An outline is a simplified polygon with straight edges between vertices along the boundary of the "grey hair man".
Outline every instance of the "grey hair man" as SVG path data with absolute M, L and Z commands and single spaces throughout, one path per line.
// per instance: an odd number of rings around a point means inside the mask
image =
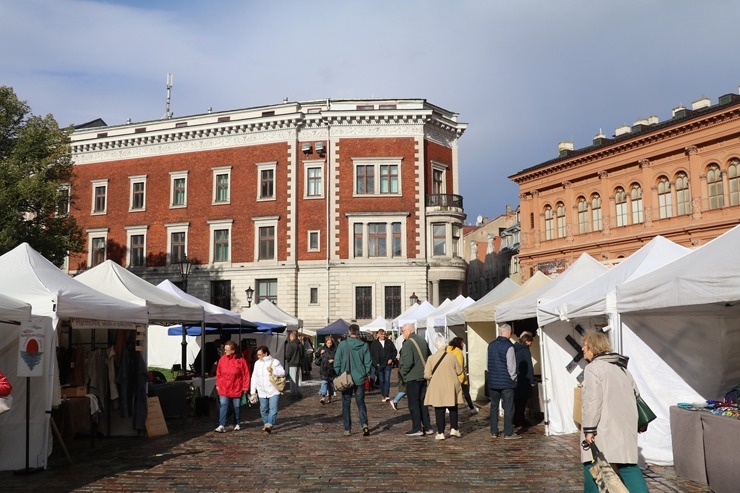
M 413 428 L 404 434 L 411 437 L 435 434 L 431 424 L 428 408 L 424 404 L 427 386 L 427 382 L 424 377 L 424 371 L 426 360 L 430 355 L 430 351 L 425 340 L 415 333 L 415 325 L 406 323 L 402 328 L 402 333 L 404 340 L 399 361 L 399 374 L 406 383 L 407 399 Z
M 493 438 L 500 437 L 498 422 L 499 416 L 498 411 L 500 402 L 503 401 L 504 417 L 504 439 L 521 439 L 521 435 L 515 434 L 513 430 L 514 406 L 514 391 L 517 385 L 517 372 L 514 346 L 510 339 L 512 330 L 508 324 L 500 324 L 499 329 L 499 336 L 489 344 L 487 353 L 488 387 L 491 401 L 490 414 L 490 431 Z

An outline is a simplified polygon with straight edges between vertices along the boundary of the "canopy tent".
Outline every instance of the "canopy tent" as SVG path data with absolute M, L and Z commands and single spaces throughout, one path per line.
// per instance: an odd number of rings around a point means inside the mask
M 496 298 L 491 299 L 476 306 L 472 305 L 465 310 L 467 340 L 469 379 L 471 396 L 477 400 L 483 398 L 485 391 L 485 373 L 487 369 L 487 352 L 488 344 L 497 337 L 497 326 L 494 318 L 495 308 L 498 304 L 523 297 L 552 281 L 549 277 L 537 270 L 533 276 L 515 290 Z M 537 349 L 533 346 L 533 359 L 540 359 Z M 535 373 L 538 373 L 538 365 L 535 365 Z
M 31 314 L 31 305 L 6 295 L 0 294 L 0 321 L 9 321 L 13 322 L 26 321 L 30 320 Z
M 642 276 L 618 286 L 616 290 L 617 307 L 622 323 L 623 353 L 631 358 L 629 367 L 644 397 L 658 417 L 658 424 L 663 427 L 670 406 L 680 402 L 693 402 L 715 399 L 719 400 L 740 381 L 740 330 L 740 265 L 733 261 L 740 255 L 740 225 L 690 253 Z M 664 431 L 665 448 L 670 447 L 670 428 Z
M 573 264 L 551 282 L 537 290 L 523 297 L 500 304 L 495 307 L 495 319 L 497 323 L 535 318 L 537 314 L 537 306 L 544 300 L 552 299 L 570 291 L 604 273 L 608 268 L 584 252 Z
M 390 322 L 393 330 L 397 330 L 407 323 L 415 323 L 418 318 L 423 317 L 435 310 L 435 308 L 431 303 L 426 300 L 419 303 L 414 304 Z
M 115 298 L 146 307 L 148 312 L 148 322 L 203 322 L 205 310 L 201 305 L 193 303 L 159 288 L 137 276 L 111 260 L 107 260 L 102 263 L 78 275 L 75 279 L 82 283 L 95 289 L 104 290 Z
M 225 308 L 214 305 L 189 294 L 182 290 L 169 280 L 163 280 L 156 287 L 166 292 L 191 303 L 201 305 L 204 310 L 205 322 L 210 325 L 217 324 L 238 326 L 257 327 L 247 321 L 242 319 L 241 315 Z
M 614 295 L 616 287 L 626 280 L 635 278 L 688 253 L 690 250 L 658 235 L 636 252 L 600 276 L 557 298 L 540 303 L 538 310 L 538 318 L 541 328 L 541 342 L 545 371 L 546 409 L 546 434 L 561 434 L 574 433 L 579 430 L 572 418 L 573 390 L 586 363 L 582 361 L 579 366 L 569 365 L 578 352 L 565 338 L 569 337 L 578 344 L 581 338 L 580 332 L 599 329 L 610 320 L 609 325 L 615 329 L 618 322 L 615 309 Z M 646 434 L 640 436 L 642 456 L 655 463 L 661 463 L 660 455 L 652 452 L 644 445 Z M 655 435 L 660 425 L 652 423 L 649 433 Z M 610 334 L 613 338 L 618 330 L 611 330 Z M 641 353 L 640 358 L 648 357 L 647 353 Z
M 302 320 L 296 318 L 288 314 L 267 300 L 262 300 L 260 303 L 252 305 L 251 307 L 242 309 L 241 314 L 242 318 L 249 320 L 257 324 L 273 324 L 281 326 L 285 326 L 288 330 L 297 330 L 302 327 Z
M 380 316 L 374 320 L 365 325 L 361 326 L 359 330 L 366 332 L 375 332 L 381 329 L 388 330 L 390 323 L 384 317 Z
M 316 331 L 316 335 L 323 335 L 321 336 L 330 335 L 348 335 L 348 328 L 350 324 L 340 318 L 328 325 Z
M 457 325 L 462 325 L 469 321 L 473 321 L 467 319 L 468 314 L 479 314 L 485 316 L 489 321 L 493 319 L 493 307 L 490 307 L 490 313 L 485 313 L 485 308 L 490 302 L 515 291 L 520 285 L 509 278 L 504 279 L 504 280 L 478 300 L 468 306 L 463 307 L 453 312 L 448 313 L 446 316 L 448 326 Z
M 65 274 L 25 242 L 0 257 L 0 271 L 3 275 L 3 281 L 0 285 L 0 293 L 31 304 L 32 319 L 30 323 L 42 336 L 49 350 L 43 352 L 43 377 L 31 377 L 29 445 L 30 467 L 46 467 L 48 456 L 51 452 L 50 429 L 49 419 L 52 407 L 60 403 L 59 381 L 55 353 L 57 343 L 55 330 L 60 320 L 95 321 L 119 328 L 134 328 L 136 323 L 146 324 L 147 318 L 146 308 L 123 302 L 86 286 Z M 17 453 L 19 444 L 25 444 L 25 414 L 20 422 L 15 410 L 0 416 L 0 434 L 3 438 L 0 442 L 0 470 L 19 469 L 25 466 L 25 455 Z M 19 328 L 14 325 L 3 324 L 0 328 L 0 366 L 14 385 L 14 396 L 21 402 L 25 402 L 25 380 L 21 383 L 17 380 Z M 5 453 L 7 445 L 12 447 L 11 453 Z M 25 406 L 15 406 L 21 411 Z
M 447 323 L 447 314 L 455 312 L 473 304 L 475 302 L 471 298 L 460 295 L 447 305 L 439 308 L 425 317 L 417 320 L 417 327 L 421 327 L 426 329 L 424 335 L 432 355 L 437 351 L 436 347 L 435 338 L 441 336 L 448 340 L 450 339 Z

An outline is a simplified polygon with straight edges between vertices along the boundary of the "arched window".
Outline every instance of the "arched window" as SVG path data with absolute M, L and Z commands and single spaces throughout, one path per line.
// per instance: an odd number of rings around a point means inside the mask
M 601 200 L 600 195 L 596 193 L 591 196 L 592 217 L 593 231 L 602 231 L 602 213 Z
M 685 215 L 691 213 L 689 186 L 687 174 L 683 172 L 679 172 L 676 176 L 675 183 L 677 202 L 678 215 Z
M 578 212 L 578 217 L 579 233 L 583 234 L 588 232 L 588 204 L 584 196 L 578 197 L 578 204 L 577 208 Z
M 716 164 L 711 164 L 708 168 L 706 173 L 709 198 L 709 209 L 716 209 L 724 206 L 723 188 L 720 167 Z
M 553 211 L 551 206 L 547 205 L 544 210 L 545 218 L 545 239 L 550 240 L 554 238 L 554 218 Z
M 615 191 L 616 217 L 616 223 L 617 227 L 624 226 L 628 224 L 627 197 L 625 190 L 621 187 L 617 187 Z
M 563 239 L 566 235 L 566 228 L 565 207 L 562 202 L 558 202 L 556 211 L 557 217 L 557 223 L 558 237 Z
M 633 183 L 631 186 L 631 192 L 630 196 L 631 200 L 632 216 L 632 224 L 639 224 L 644 222 L 642 191 L 641 186 L 637 183 Z
M 670 183 L 667 177 L 661 176 L 658 181 L 658 191 L 659 213 L 659 218 L 668 218 L 672 217 L 672 201 L 671 196 Z
M 728 167 L 728 180 L 730 199 L 730 205 L 732 206 L 740 204 L 740 159 L 732 158 Z

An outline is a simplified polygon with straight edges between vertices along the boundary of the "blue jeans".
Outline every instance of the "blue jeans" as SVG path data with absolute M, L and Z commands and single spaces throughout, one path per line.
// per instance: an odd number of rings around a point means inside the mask
M 391 365 L 387 365 L 381 368 L 377 368 L 377 374 L 379 382 L 380 392 L 382 397 L 389 397 L 390 389 L 390 382 L 392 367 Z
M 326 380 L 322 379 L 320 388 L 319 393 L 322 397 L 328 397 L 332 396 L 335 392 L 333 381 L 332 379 Z
M 427 387 L 427 380 L 413 380 L 406 383 L 408 406 L 412 423 L 412 432 L 416 432 L 424 430 L 432 430 L 428 407 L 424 403 Z
M 406 392 L 400 391 L 399 390 L 392 400 L 397 406 L 398 404 L 402 398 L 406 396 Z
M 489 395 L 491 400 L 490 413 L 490 431 L 492 435 L 498 435 L 499 431 L 498 423 L 499 415 L 499 402 L 503 399 L 504 421 L 504 436 L 511 436 L 513 433 L 514 397 L 514 389 L 493 389 L 489 388 Z
M 294 397 L 302 397 L 302 392 L 300 386 L 302 378 L 302 367 L 290 366 L 288 369 L 288 373 L 290 385 L 290 395 Z
M 219 396 L 219 426 L 225 426 L 226 422 L 229 404 L 230 403 L 232 404 L 234 411 L 234 424 L 236 425 L 240 423 L 240 415 L 241 397 L 231 398 L 223 396 Z
M 260 404 L 260 412 L 263 424 L 273 426 L 276 424 L 276 418 L 278 411 L 278 405 L 280 394 L 275 395 L 267 398 L 261 397 L 259 398 Z
M 367 411 L 364 399 L 365 393 L 364 385 L 354 385 L 348 389 L 347 389 L 342 392 L 342 411 L 344 430 L 347 431 L 351 431 L 351 402 L 353 395 L 355 399 L 359 414 L 360 423 L 363 428 L 368 426 L 368 422 Z

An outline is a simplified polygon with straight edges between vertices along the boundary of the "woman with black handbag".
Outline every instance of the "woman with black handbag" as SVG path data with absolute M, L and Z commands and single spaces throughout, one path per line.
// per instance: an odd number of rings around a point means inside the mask
M 638 415 L 636 397 L 639 393 L 633 378 L 627 369 L 628 358 L 613 352 L 608 338 L 603 332 L 587 332 L 583 338 L 583 355 L 589 363 L 585 368 L 582 395 L 583 404 L 581 437 L 585 447 L 581 452 L 581 460 L 584 466 L 584 493 L 597 493 L 599 489 L 590 470 L 594 457 L 588 446 L 596 441 L 601 452 L 618 473 L 630 493 L 647 493 L 648 489 L 638 464 Z
M 336 343 L 331 335 L 325 339 L 324 344 L 321 348 L 317 357 L 314 363 L 320 368 L 321 384 L 319 392 L 320 394 L 320 404 L 330 403 L 335 392 L 334 390 L 333 379 L 337 376 L 333 366 L 336 350 Z

